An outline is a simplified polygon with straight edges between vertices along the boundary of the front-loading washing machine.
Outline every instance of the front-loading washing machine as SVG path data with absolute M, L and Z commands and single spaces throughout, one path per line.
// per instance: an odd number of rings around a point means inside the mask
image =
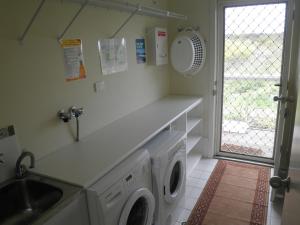
M 175 210 L 183 197 L 185 192 L 186 180 L 186 136 L 184 132 L 166 130 L 162 132 L 144 146 L 150 153 L 152 168 L 152 189 L 155 197 L 156 205 L 154 220 L 154 225 L 174 225 L 177 219 L 177 215 L 175 215 Z
M 152 191 L 151 168 L 149 152 L 140 149 L 134 153 L 118 165 L 112 171 L 108 173 L 95 184 L 87 190 L 88 202 L 89 207 L 91 224 L 94 225 L 152 225 L 155 206 L 155 200 Z

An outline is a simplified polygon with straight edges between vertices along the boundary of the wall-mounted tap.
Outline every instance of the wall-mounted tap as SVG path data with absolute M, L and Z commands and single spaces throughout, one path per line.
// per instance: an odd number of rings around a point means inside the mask
M 27 173 L 27 169 L 25 165 L 23 164 L 21 164 L 24 158 L 29 157 L 30 157 L 30 167 L 28 168 L 34 168 L 35 164 L 35 158 L 32 152 L 24 151 L 19 157 L 16 163 L 16 178 L 23 178 Z
M 57 116 L 58 114 L 59 119 L 60 119 L 64 122 L 66 123 L 70 121 L 68 120 L 71 120 L 72 116 L 70 112 L 69 111 L 65 112 L 63 108 L 62 110 L 58 111 Z
M 70 108 L 70 112 L 73 117 L 75 117 L 76 121 L 76 140 L 78 143 L 79 139 L 79 118 L 83 113 L 84 111 L 82 107 L 81 108 L 77 108 L 73 106 Z
M 77 108 L 79 107 L 71 106 L 67 112 L 66 113 L 63 109 L 59 111 L 57 115 L 58 115 L 59 119 L 60 119 L 66 123 L 70 121 L 73 117 L 76 119 L 76 141 L 79 141 L 79 118 L 83 113 L 84 111 L 82 107 Z
M 74 106 L 73 105 L 70 109 L 70 113 L 73 117 L 77 118 L 81 116 L 82 115 L 84 111 L 82 107 L 78 108 L 77 108 Z

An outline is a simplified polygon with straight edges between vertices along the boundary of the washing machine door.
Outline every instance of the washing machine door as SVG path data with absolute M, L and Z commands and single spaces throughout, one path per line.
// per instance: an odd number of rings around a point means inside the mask
M 185 153 L 178 152 L 178 153 L 174 155 L 174 157 L 168 167 L 166 171 L 164 182 L 164 195 L 165 201 L 169 202 L 167 203 L 172 203 L 178 199 L 181 198 L 182 194 L 182 190 L 185 184 L 186 168 L 186 157 Z
M 119 225 L 152 225 L 153 217 L 155 206 L 155 202 L 153 194 L 147 189 L 145 188 L 140 188 L 132 194 L 126 203 L 122 211 L 119 223 Z

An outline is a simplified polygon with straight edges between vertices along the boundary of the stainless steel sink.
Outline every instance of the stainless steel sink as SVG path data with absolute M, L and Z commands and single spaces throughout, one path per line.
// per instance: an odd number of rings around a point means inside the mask
M 51 185 L 38 181 L 32 179 L 28 179 L 24 179 L 14 180 L 4 186 L 0 190 L 0 224 L 10 225 L 29 224 L 33 221 L 37 219 L 41 214 L 52 206 L 56 203 L 62 198 L 63 194 L 62 190 Z

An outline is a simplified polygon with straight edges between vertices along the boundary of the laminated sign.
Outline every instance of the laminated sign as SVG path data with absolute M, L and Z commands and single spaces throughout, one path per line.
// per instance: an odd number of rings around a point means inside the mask
M 126 71 L 128 68 L 127 55 L 126 42 L 124 38 L 115 38 L 111 39 L 102 39 L 98 41 L 98 47 L 100 56 L 102 72 L 105 75 Z
M 61 42 L 61 46 L 63 49 L 64 60 L 65 70 L 65 77 L 66 81 L 69 81 L 82 79 L 86 78 L 86 69 L 84 63 L 82 48 L 82 41 L 79 39 L 69 39 L 67 40 L 62 40 Z
M 145 43 L 145 39 L 136 39 L 136 59 L 138 64 L 145 63 L 146 61 Z

